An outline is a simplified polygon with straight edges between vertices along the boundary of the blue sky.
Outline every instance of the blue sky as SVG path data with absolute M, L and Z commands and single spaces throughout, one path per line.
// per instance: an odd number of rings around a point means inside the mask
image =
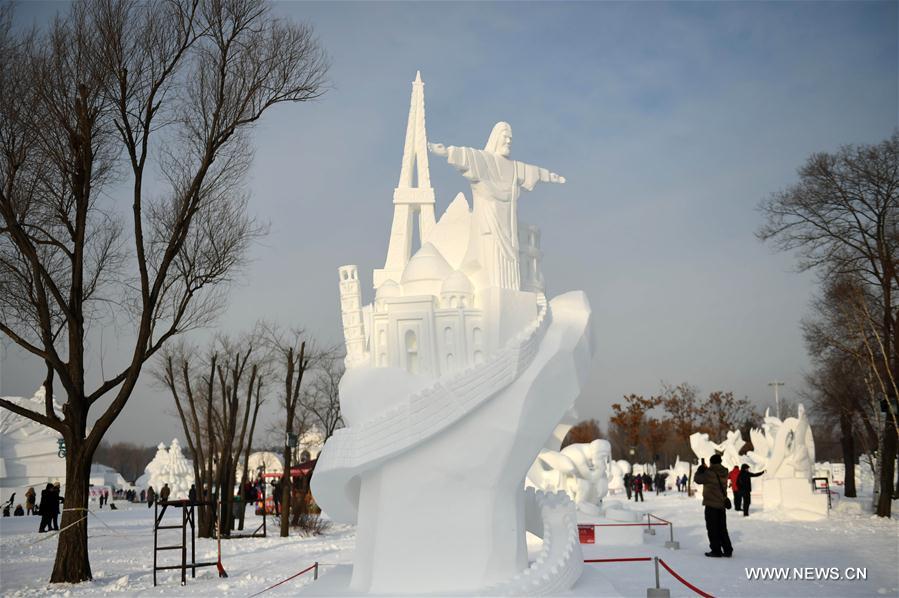
M 898 15 L 896 2 L 610 3 L 275 3 L 279 16 L 311 22 L 331 58 L 331 90 L 318 102 L 273 109 L 256 130 L 252 211 L 272 224 L 271 234 L 256 248 L 244 282 L 235 288 L 221 327 L 232 332 L 249 328 L 257 317 L 306 328 L 326 342 L 340 341 L 336 268 L 354 262 L 369 285 L 371 269 L 383 265 L 412 79 L 419 68 L 425 82 L 428 138 L 448 144 L 482 146 L 494 122 L 506 119 L 514 129 L 513 157 L 557 171 L 569 179 L 565 186 L 544 186 L 522 197 L 520 219 L 542 227 L 545 277 L 550 294 L 584 288 L 592 303 L 599 349 L 589 387 L 578 404 L 583 415 L 603 418 L 624 393 L 657 393 L 661 381 L 696 383 L 703 391 L 730 390 L 761 405 L 772 402 L 768 381 L 776 377 L 788 382 L 782 394 L 792 398 L 808 365 L 799 327 L 814 290 L 814 276 L 795 273 L 793 256 L 774 253 L 755 239 L 759 200 L 794 181 L 796 170 L 813 151 L 834 151 L 843 143 L 878 143 L 897 127 Z M 178 434 L 169 399 L 145 379 L 109 437 L 151 443 Z M 30 394 L 40 373 L 9 351 L 3 366 L 2 394 Z M 465 181 L 441 160 L 432 159 L 431 172 L 440 211 L 458 191 L 468 191 Z M 18 23 L 44 22 L 63 4 L 26 3 L 19 8 Z

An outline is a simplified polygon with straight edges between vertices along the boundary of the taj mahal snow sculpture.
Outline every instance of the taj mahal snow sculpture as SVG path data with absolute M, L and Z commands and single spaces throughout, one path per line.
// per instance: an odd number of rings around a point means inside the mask
M 335 591 L 393 594 L 456 593 L 532 595 L 564 592 L 578 580 L 582 567 L 574 504 L 564 492 L 550 493 L 524 488 L 527 471 L 542 448 L 551 444 L 554 430 L 572 406 L 586 380 L 592 355 L 589 303 L 582 292 L 569 292 L 548 301 L 544 295 L 539 229 L 518 223 L 517 206 L 522 190 L 531 191 L 540 183 L 565 183 L 563 176 L 511 158 L 512 129 L 506 122 L 495 125 L 484 149 L 428 144 L 425 126 L 424 84 L 418 74 L 413 84 L 399 183 L 393 195 L 393 218 L 385 265 L 373 273 L 374 301 L 363 306 L 361 283 L 356 265 L 338 268 L 347 370 L 340 387 L 340 401 L 347 427 L 336 432 L 323 447 L 312 482 L 314 497 L 333 520 L 357 524 L 357 541 L 351 580 L 333 581 Z M 436 197 L 429 176 L 428 150 L 454 166 L 470 183 L 473 208 L 460 192 L 439 219 L 435 220 Z M 544 539 L 541 553 L 533 564 L 528 562 L 526 530 Z M 327 575 L 317 585 L 317 593 L 327 588 Z

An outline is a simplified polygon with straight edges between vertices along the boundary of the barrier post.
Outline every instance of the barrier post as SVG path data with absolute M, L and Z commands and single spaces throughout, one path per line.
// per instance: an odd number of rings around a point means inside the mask
M 315 561 L 314 565 L 314 569 L 313 574 L 314 572 L 313 579 L 317 581 L 319 574 L 319 563 Z
M 652 527 L 651 520 L 651 516 L 648 512 L 646 515 L 647 521 L 647 529 L 643 532 L 650 535 L 655 535 L 655 531 Z
M 659 561 L 658 557 L 653 557 L 655 576 L 655 588 L 647 588 L 647 598 L 670 598 L 670 592 L 668 589 L 660 587 L 659 567 Z
M 673 525 L 670 521 L 668 524 L 669 528 L 669 540 L 665 544 L 665 548 L 676 550 L 680 549 L 679 542 L 674 540 L 673 529 Z

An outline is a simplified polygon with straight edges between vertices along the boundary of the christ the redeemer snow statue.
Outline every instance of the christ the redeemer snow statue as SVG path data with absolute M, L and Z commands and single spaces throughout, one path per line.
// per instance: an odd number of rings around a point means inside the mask
M 444 157 L 470 181 L 473 199 L 472 229 L 463 265 L 463 270 L 472 270 L 474 265 L 479 265 L 488 277 L 490 284 L 502 288 L 518 290 L 520 286 L 517 217 L 517 202 L 521 188 L 530 191 L 540 182 L 564 183 L 566 179 L 543 168 L 510 159 L 512 136 L 511 126 L 505 122 L 499 122 L 494 127 L 483 150 L 466 147 L 444 146 L 438 143 L 428 145 L 432 152 Z
M 549 300 L 544 296 L 539 228 L 518 224 L 515 204 L 521 189 L 532 190 L 538 182 L 565 182 L 550 171 L 510 159 L 511 128 L 503 122 L 496 126 L 485 150 L 432 145 L 432 152 L 446 156 L 471 182 L 474 211 L 460 192 L 436 221 L 435 194 L 430 185 L 424 106 L 424 82 L 415 77 L 399 180 L 393 196 L 393 220 L 384 267 L 374 271 L 374 300 L 365 306 L 357 266 L 338 268 L 347 369 L 340 385 L 340 404 L 346 427 L 335 432 L 322 449 L 311 484 L 315 499 L 332 519 L 358 525 L 352 570 L 333 570 L 309 588 L 316 596 L 329 593 L 522 595 L 563 593 L 579 579 L 582 566 L 574 505 L 564 493 L 551 494 L 524 488 L 527 471 L 542 448 L 552 446 L 557 425 L 566 418 L 587 377 L 591 362 L 590 307 L 583 292 L 570 292 Z M 530 563 L 525 538 L 527 530 L 543 539 L 541 554 Z

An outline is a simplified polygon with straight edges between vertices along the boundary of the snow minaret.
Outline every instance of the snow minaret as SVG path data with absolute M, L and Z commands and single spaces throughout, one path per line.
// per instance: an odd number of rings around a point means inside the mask
M 361 304 L 361 290 L 358 275 L 358 269 L 356 265 L 347 265 L 339 268 L 339 277 L 342 320 L 347 352 L 346 359 L 347 363 L 357 362 L 365 357 L 365 338 Z
M 399 281 L 403 270 L 410 258 L 413 239 L 413 218 L 418 217 L 419 245 L 427 240 L 431 230 L 435 225 L 435 194 L 430 182 L 424 100 L 424 84 L 418 71 L 413 83 L 400 177 L 393 196 L 394 214 L 385 267 L 374 271 L 373 282 L 376 289 L 387 280 Z

